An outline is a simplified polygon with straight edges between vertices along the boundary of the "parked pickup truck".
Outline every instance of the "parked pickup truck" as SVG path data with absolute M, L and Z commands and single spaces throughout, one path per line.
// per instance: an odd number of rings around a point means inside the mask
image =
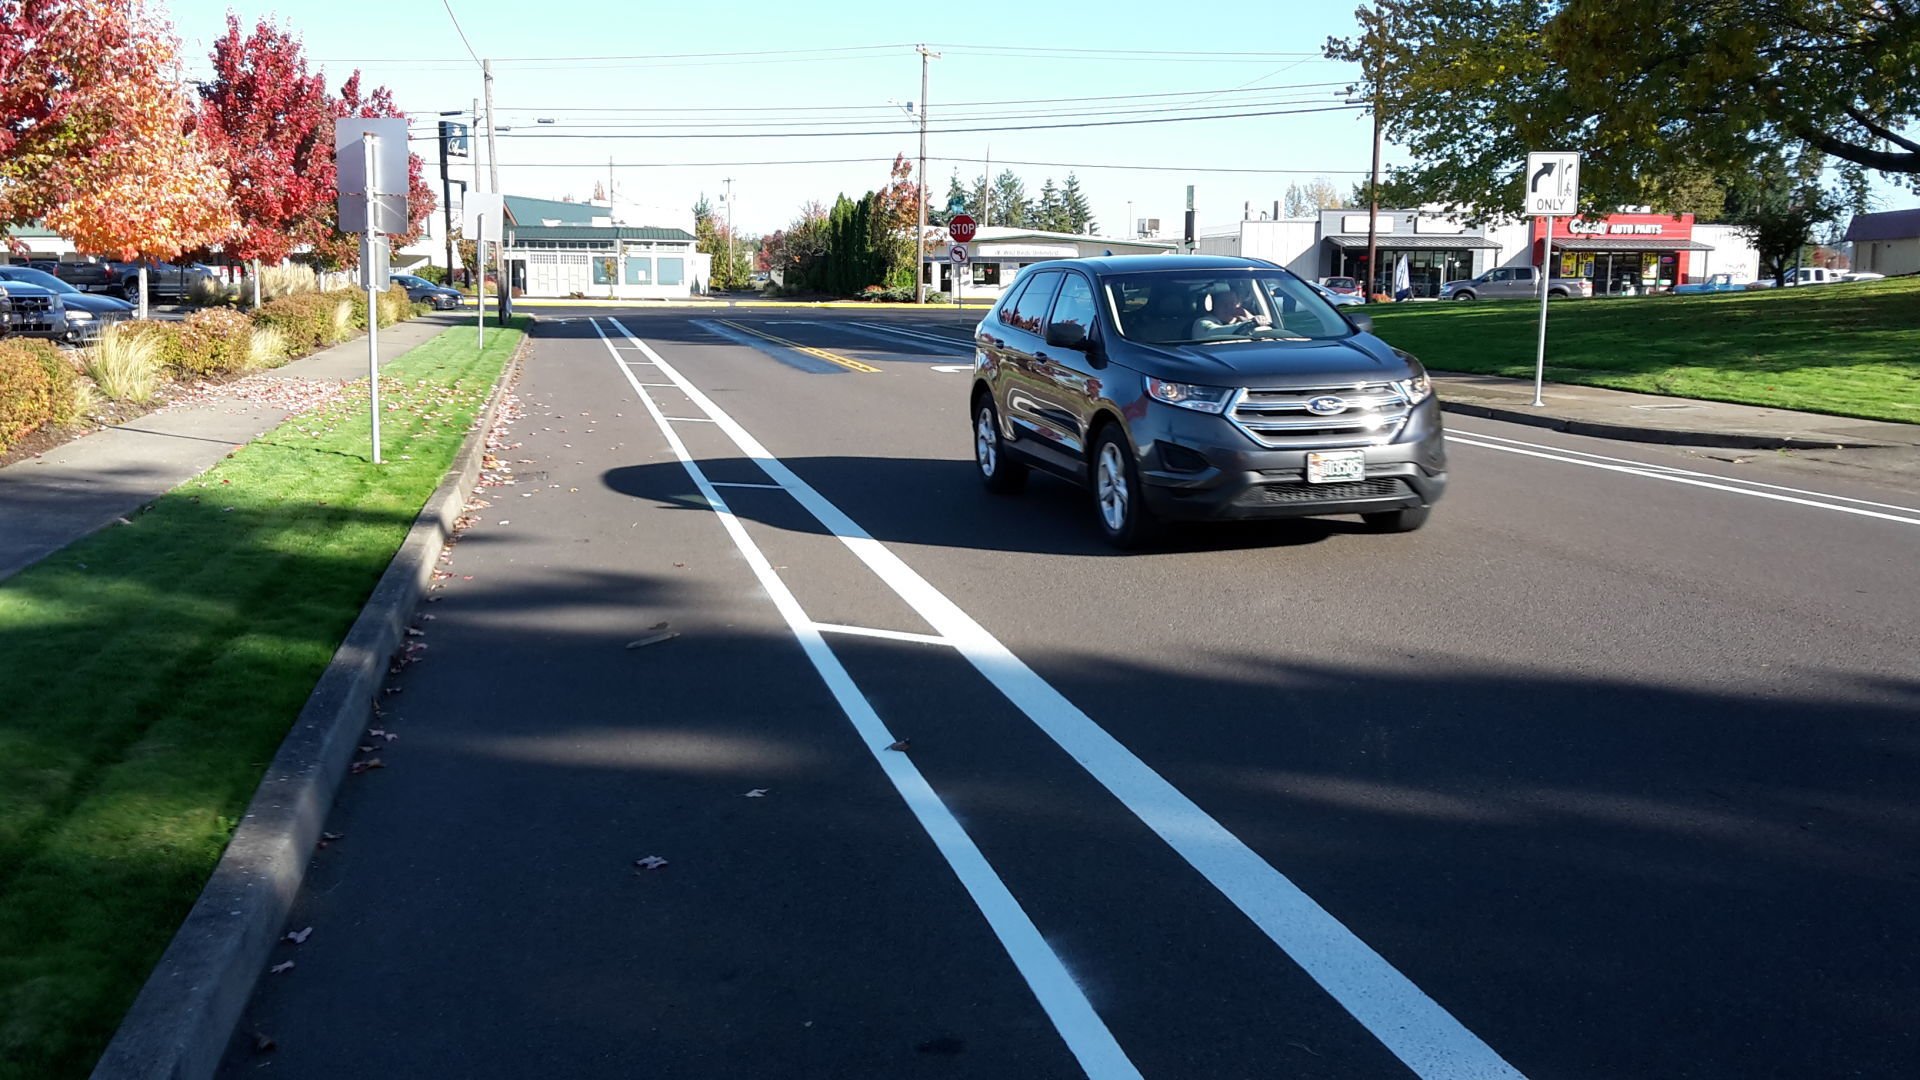
M 109 293 L 137 303 L 139 296 L 139 272 L 142 262 L 125 262 L 87 257 L 79 260 L 33 264 L 35 269 L 42 269 L 84 291 Z M 199 282 L 219 279 L 217 271 L 199 263 L 173 264 L 146 260 L 148 299 L 185 299 Z
M 1481 299 L 1510 299 L 1539 297 L 1538 270 L 1532 266 L 1495 268 L 1473 279 L 1446 282 L 1441 288 L 1439 296 L 1441 300 L 1471 301 Z M 1548 282 L 1548 295 L 1552 298 L 1592 297 L 1592 284 L 1588 279 L 1553 277 Z
M 1743 292 L 1748 290 L 1748 284 L 1741 282 L 1735 282 L 1729 273 L 1711 274 L 1705 281 L 1677 285 L 1671 290 L 1674 295 L 1687 295 L 1732 292 Z

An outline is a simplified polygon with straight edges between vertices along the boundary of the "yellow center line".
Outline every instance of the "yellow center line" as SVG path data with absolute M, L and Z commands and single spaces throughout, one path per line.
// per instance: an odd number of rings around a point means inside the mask
M 715 319 L 721 324 L 742 332 L 774 342 L 808 355 L 830 362 L 852 371 L 860 373 L 879 373 L 880 369 L 826 350 L 803 345 L 728 319 Z

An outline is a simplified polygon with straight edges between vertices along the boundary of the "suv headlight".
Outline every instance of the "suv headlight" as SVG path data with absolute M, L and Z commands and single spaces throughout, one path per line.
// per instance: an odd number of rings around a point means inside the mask
M 1397 385 L 1409 405 L 1417 405 L 1433 395 L 1432 383 L 1428 374 L 1422 372 L 1413 378 L 1401 381 Z
M 1211 387 L 1160 380 L 1152 377 L 1145 377 L 1145 384 L 1148 394 L 1155 399 L 1167 404 L 1204 413 L 1219 414 L 1224 411 L 1233 391 L 1227 388 Z
M 68 308 L 64 311 L 69 322 L 79 322 L 92 321 L 94 318 L 94 313 L 87 311 Z

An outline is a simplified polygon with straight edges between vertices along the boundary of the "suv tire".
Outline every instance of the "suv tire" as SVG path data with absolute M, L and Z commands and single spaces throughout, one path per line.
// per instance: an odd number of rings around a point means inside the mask
M 1477 299 L 1476 295 L 1470 291 L 1460 291 L 1455 293 L 1452 299 L 1455 301 L 1473 301 Z
M 1418 507 L 1361 515 L 1364 522 L 1372 531 L 1386 533 L 1400 533 L 1416 531 L 1426 523 L 1431 511 L 1431 506 Z
M 1025 463 L 1012 460 L 1006 452 L 1001 439 L 1001 430 L 997 410 L 990 394 L 982 393 L 977 398 L 974 419 L 974 436 L 977 466 L 984 484 L 989 491 L 999 494 L 1015 494 L 1023 489 L 1028 477 L 1028 467 Z
M 140 288 L 138 278 L 134 277 L 122 282 L 119 290 L 121 298 L 130 303 L 138 304 L 140 299 Z
M 1134 456 L 1120 428 L 1112 423 L 1102 427 L 1093 445 L 1089 468 L 1096 517 L 1108 542 L 1121 550 L 1136 550 L 1148 544 L 1158 532 L 1158 523 L 1144 501 L 1144 493 Z

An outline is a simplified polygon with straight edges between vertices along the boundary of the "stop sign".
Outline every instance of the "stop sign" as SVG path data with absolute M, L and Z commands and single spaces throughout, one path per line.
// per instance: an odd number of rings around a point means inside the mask
M 977 226 L 976 221 L 970 215 L 958 214 L 951 218 L 948 227 L 952 239 L 961 243 L 969 242 L 975 237 Z

